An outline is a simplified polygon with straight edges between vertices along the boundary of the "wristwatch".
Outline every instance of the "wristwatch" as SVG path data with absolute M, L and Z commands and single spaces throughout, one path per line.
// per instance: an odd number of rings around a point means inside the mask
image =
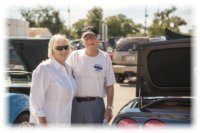
M 114 106 L 107 106 L 107 109 L 111 109 L 112 111 L 113 107 Z

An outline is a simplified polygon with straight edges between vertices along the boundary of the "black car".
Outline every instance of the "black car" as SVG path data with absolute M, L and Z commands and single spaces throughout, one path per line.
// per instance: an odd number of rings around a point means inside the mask
M 27 126 L 29 122 L 29 117 L 30 113 L 29 108 L 29 96 L 31 84 L 31 78 L 32 72 L 41 61 L 47 59 L 47 51 L 49 39 L 45 39 L 25 38 L 10 38 L 8 39 L 7 40 L 7 44 L 9 52 L 9 58 L 8 56 L 9 61 L 7 65 L 7 70 L 5 71 L 6 75 L 5 80 L 6 83 L 5 86 L 7 90 L 6 96 L 8 109 L 7 110 L 7 120 L 8 124 L 13 125 L 18 125 L 22 126 L 25 125 Z
M 127 103 L 119 112 L 112 122 L 112 126 L 123 127 L 149 127 L 154 126 L 165 127 L 171 125 L 182 125 L 187 126 L 191 125 L 192 121 L 192 98 L 191 79 L 190 75 L 191 67 L 191 41 L 190 37 L 185 39 L 180 39 L 168 40 L 160 42 L 154 42 L 143 44 L 139 46 L 138 55 L 137 75 L 136 88 L 136 98 Z
M 47 59 L 48 57 L 47 58 L 48 45 L 49 39 L 30 38 L 9 38 L 7 42 L 8 42 L 9 50 L 9 59 L 10 61 L 7 67 L 12 70 L 24 70 L 30 72 L 32 72 L 41 61 Z

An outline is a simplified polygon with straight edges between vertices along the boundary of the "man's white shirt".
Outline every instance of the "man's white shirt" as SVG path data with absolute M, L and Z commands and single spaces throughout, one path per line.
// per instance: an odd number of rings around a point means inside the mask
M 115 79 L 114 73 L 112 67 L 112 63 L 109 54 L 101 50 L 99 50 L 99 52 L 97 56 L 93 57 L 87 55 L 85 49 L 80 49 L 82 50 L 77 50 L 72 52 L 67 59 L 67 64 L 72 67 L 72 72 L 76 80 L 77 86 L 77 91 L 76 96 L 81 97 L 89 96 L 94 97 L 105 97 L 106 95 L 106 87 L 112 85 L 116 82 Z

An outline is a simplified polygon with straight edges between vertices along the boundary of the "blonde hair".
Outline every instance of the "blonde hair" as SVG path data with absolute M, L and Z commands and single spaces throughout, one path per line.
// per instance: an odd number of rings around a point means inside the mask
M 54 34 L 56 35 L 52 36 L 48 44 L 48 57 L 52 59 L 53 57 L 54 59 L 53 51 L 53 47 L 54 45 L 59 43 L 60 44 L 65 44 L 69 46 L 69 53 L 71 51 L 68 39 L 63 35 L 59 34 Z

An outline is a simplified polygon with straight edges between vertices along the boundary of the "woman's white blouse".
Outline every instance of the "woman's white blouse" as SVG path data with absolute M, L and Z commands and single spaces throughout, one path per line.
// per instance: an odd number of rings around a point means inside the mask
M 65 67 L 53 59 L 49 59 L 45 61 L 44 61 L 38 65 L 38 67 L 33 71 L 32 78 L 32 82 L 29 101 L 30 103 L 30 110 L 31 114 L 30 119 L 30 123 L 34 123 L 38 124 L 38 117 L 45 117 L 47 121 L 48 124 L 70 124 L 71 120 L 71 115 L 72 101 L 77 89 L 75 81 L 71 73 L 71 71 L 70 67 L 66 64 Z

